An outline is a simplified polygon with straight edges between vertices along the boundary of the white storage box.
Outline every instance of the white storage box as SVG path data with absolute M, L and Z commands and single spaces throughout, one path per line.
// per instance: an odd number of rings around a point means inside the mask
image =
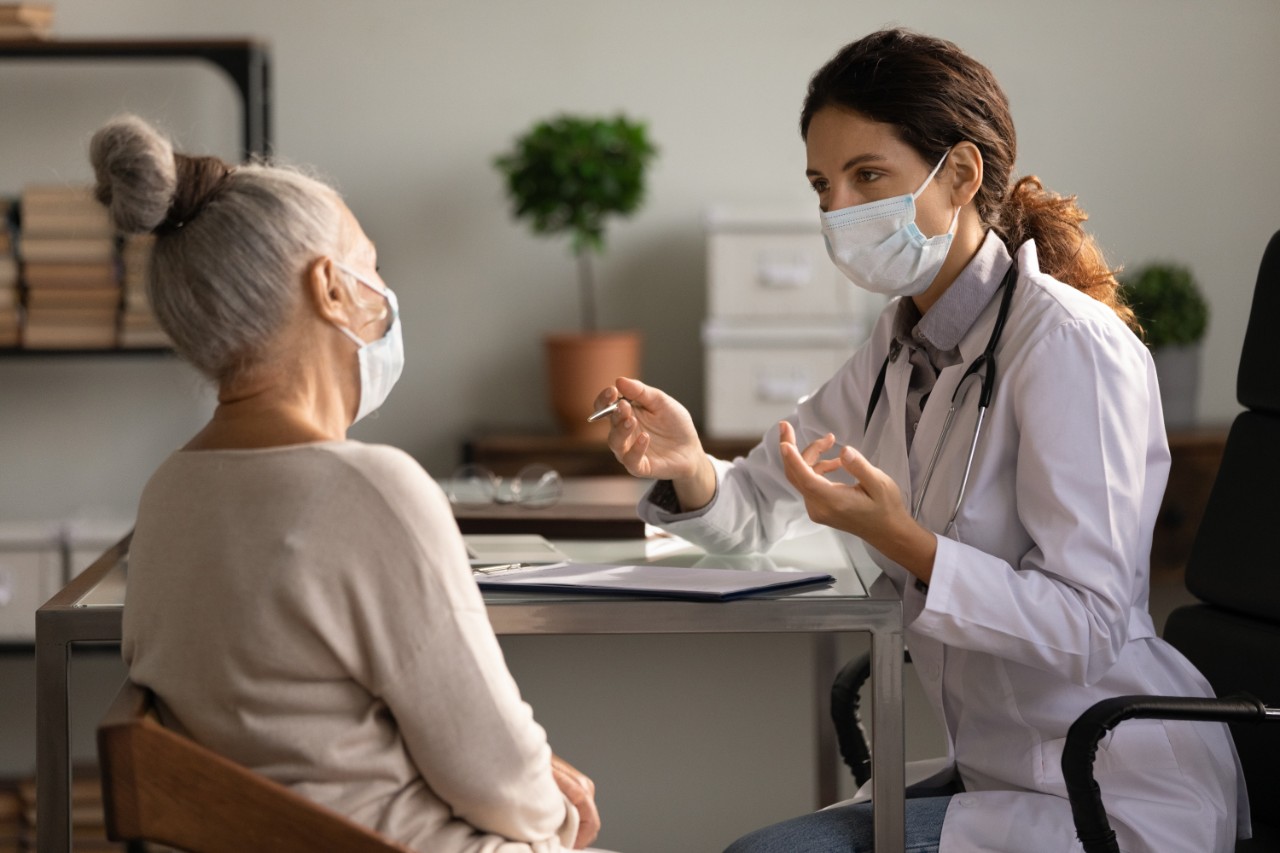
M 794 326 L 745 327 L 720 323 L 712 319 L 704 325 L 706 405 L 705 430 L 709 437 L 722 438 L 758 437 L 780 419 L 793 411 L 797 404 L 833 375 L 851 355 L 864 333 L 857 325 L 837 326 Z
M 830 261 L 820 227 L 819 213 L 816 204 L 811 208 L 787 209 L 714 206 L 706 214 L 707 244 L 708 316 L 750 322 L 770 322 L 776 318 L 836 323 L 849 319 L 860 322 L 878 313 L 885 300 L 855 288 Z
M 64 570 L 62 538 L 56 524 L 15 524 L 0 525 L 0 642 L 32 642 L 35 638 L 35 611 L 59 590 L 63 584 Z

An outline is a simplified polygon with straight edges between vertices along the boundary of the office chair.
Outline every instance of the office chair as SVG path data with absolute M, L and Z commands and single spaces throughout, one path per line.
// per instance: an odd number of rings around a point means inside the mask
M 152 692 L 126 681 L 97 729 L 107 833 L 110 840 L 130 842 L 130 850 L 144 850 L 139 842 L 155 842 L 195 853 L 240 853 L 247 850 L 270 850 L 282 853 L 312 853 L 317 850 L 341 850 L 356 853 L 408 853 L 407 849 L 340 815 L 163 727 L 157 719 Z
M 837 739 L 838 748 L 843 761 L 849 769 L 859 787 L 863 786 L 871 777 L 871 758 L 869 748 L 860 718 L 860 690 L 869 677 L 871 669 L 870 656 L 868 652 L 851 659 L 844 665 L 833 681 L 831 691 L 830 712 Z M 912 663 L 910 653 L 904 650 L 904 664 Z
M 1276 331 L 1280 326 L 1280 232 L 1276 232 L 1263 255 L 1238 371 L 1237 398 L 1246 409 L 1234 419 L 1220 467 L 1185 570 L 1187 587 L 1201 601 L 1175 610 L 1166 623 L 1164 638 L 1182 652 L 1205 676 L 1220 699 L 1135 696 L 1103 700 L 1084 713 L 1071 728 L 1061 760 L 1078 833 L 1087 853 L 1118 851 L 1104 808 L 1105 796 L 1091 776 L 1098 739 L 1122 720 L 1137 717 L 1228 721 L 1242 763 L 1252 812 L 1254 839 L 1237 844 L 1239 851 L 1280 851 L 1280 773 L 1280 728 L 1244 724 L 1280 720 L 1280 624 L 1280 586 L 1276 574 L 1276 527 L 1280 514 L 1280 383 L 1274 376 Z

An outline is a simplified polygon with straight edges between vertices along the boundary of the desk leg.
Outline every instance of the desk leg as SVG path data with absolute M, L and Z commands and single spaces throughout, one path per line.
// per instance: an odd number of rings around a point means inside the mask
M 70 644 L 62 638 L 40 637 L 38 632 L 36 647 L 37 708 L 37 849 L 43 853 L 64 853 L 71 850 L 69 709 L 68 690 Z
M 839 780 L 843 764 L 839 757 L 839 749 L 830 713 L 831 687 L 837 671 L 838 635 L 830 632 L 813 635 L 815 694 L 814 700 L 817 759 L 815 763 L 816 775 L 817 809 L 821 809 L 839 800 Z
M 902 675 L 904 645 L 901 631 L 873 631 L 871 637 L 872 725 L 872 792 L 875 853 L 897 853 L 904 849 L 905 839 L 904 796 L 905 783 L 904 710 L 903 706 Z

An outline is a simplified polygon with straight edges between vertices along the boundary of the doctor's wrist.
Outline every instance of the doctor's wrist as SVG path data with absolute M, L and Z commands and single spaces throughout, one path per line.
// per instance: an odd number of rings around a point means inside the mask
M 883 530 L 881 535 L 867 540 L 874 548 L 905 569 L 926 585 L 931 581 L 937 550 L 937 535 L 921 525 L 914 519 L 904 514 L 902 521 Z
M 711 502 L 715 495 L 717 486 L 717 477 L 715 468 L 708 456 L 704 453 L 697 468 L 689 477 L 672 478 L 672 484 L 682 512 L 691 512 L 701 509 Z

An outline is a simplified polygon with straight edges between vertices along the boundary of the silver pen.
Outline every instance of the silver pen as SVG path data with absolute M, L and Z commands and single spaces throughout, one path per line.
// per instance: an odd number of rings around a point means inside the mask
M 521 568 L 525 568 L 527 564 L 517 562 L 512 563 L 475 567 L 473 569 L 473 575 L 484 576 L 503 573 L 516 570 Z
M 620 397 L 612 403 L 596 411 L 587 418 L 587 423 L 592 423 L 601 419 L 616 411 L 619 405 L 625 398 Z

